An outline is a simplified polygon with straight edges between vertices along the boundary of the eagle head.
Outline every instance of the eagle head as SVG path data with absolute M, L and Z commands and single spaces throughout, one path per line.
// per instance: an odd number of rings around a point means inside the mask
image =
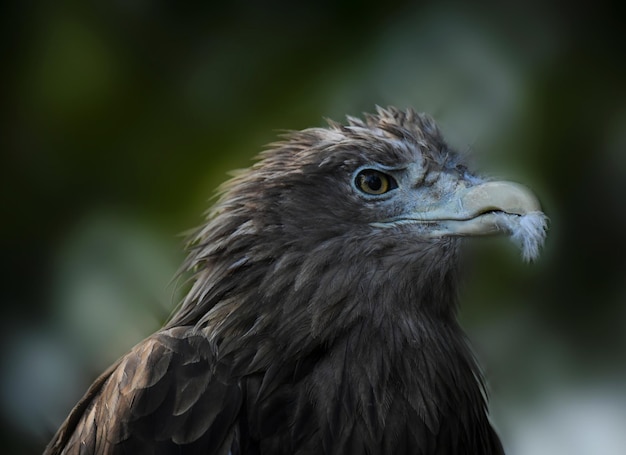
M 531 260 L 537 256 L 546 232 L 546 218 L 531 190 L 517 183 L 488 180 L 469 170 L 463 156 L 448 147 L 432 118 L 409 109 L 405 111 L 391 107 L 360 119 L 348 117 L 347 125 L 329 121 L 329 126 L 287 133 L 282 140 L 271 145 L 251 168 L 239 172 L 221 188 L 221 196 L 208 215 L 208 222 L 195 233 L 187 266 L 195 275 L 195 283 L 181 311 L 174 318 L 176 324 L 213 320 L 224 322 L 225 300 L 248 312 L 253 325 L 263 319 L 292 325 L 289 340 L 321 335 L 325 328 L 349 325 L 359 318 L 395 318 L 422 308 L 448 313 L 454 306 L 458 246 L 461 237 L 507 233 L 521 246 L 523 258 Z M 274 314 L 270 319 L 258 315 L 267 313 Z

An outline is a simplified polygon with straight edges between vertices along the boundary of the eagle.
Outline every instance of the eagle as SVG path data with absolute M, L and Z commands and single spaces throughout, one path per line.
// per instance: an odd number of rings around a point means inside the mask
M 327 126 L 288 132 L 266 149 L 249 169 L 237 173 L 222 188 L 203 225 L 192 234 L 183 268 L 190 278 L 189 291 L 164 327 L 142 341 L 96 379 L 51 440 L 44 454 L 204 454 L 217 455 L 346 454 L 481 455 L 504 454 L 503 447 L 489 420 L 483 376 L 457 318 L 460 245 L 464 237 L 504 233 L 518 243 L 526 260 L 537 258 L 546 234 L 547 220 L 534 193 L 521 184 L 487 179 L 469 169 L 464 155 L 449 148 L 431 116 L 409 109 L 379 108 L 374 113 L 340 123 L 329 120 Z

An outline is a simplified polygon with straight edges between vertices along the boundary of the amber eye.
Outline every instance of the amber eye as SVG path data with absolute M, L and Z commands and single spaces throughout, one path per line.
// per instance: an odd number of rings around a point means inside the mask
M 356 177 L 355 183 L 358 188 L 365 193 L 372 195 L 380 195 L 386 193 L 392 189 L 397 188 L 397 184 L 392 177 L 376 170 L 366 169 L 359 172 Z

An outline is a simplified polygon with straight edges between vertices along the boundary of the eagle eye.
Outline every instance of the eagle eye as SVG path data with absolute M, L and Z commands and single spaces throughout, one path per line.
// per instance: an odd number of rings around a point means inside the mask
M 393 177 L 379 171 L 371 169 L 364 169 L 358 173 L 355 179 L 355 183 L 358 189 L 367 194 L 374 195 L 381 195 L 393 189 L 397 188 L 397 184 Z

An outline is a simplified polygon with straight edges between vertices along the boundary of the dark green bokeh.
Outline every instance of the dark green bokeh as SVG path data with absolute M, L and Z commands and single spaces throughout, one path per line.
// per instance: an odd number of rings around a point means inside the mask
M 179 285 L 169 283 L 183 257 L 179 233 L 200 223 L 209 198 L 231 169 L 243 167 L 282 129 L 298 129 L 374 109 L 375 105 L 411 106 L 434 115 L 455 147 L 472 149 L 479 169 L 530 185 L 539 195 L 553 223 L 543 258 L 532 267 L 520 263 L 516 251 L 503 240 L 485 240 L 470 244 L 462 316 L 491 382 L 494 419 L 507 446 L 519 454 L 614 453 L 619 432 L 610 430 L 626 413 L 613 415 L 626 396 L 626 91 L 626 42 L 618 14 L 600 6 L 567 6 L 567 11 L 543 3 L 509 6 L 442 3 L 435 6 L 319 2 L 305 6 L 295 2 L 198 4 L 136 1 L 29 2 L 9 4 L 3 17 L 4 42 L 8 44 L 2 75 L 2 198 L 3 310 L 0 406 L 2 447 L 10 453 L 39 453 L 59 421 L 100 370 L 161 324 L 177 302 Z M 578 439 L 605 443 L 588 452 Z M 563 412 L 587 418 L 563 420 Z

